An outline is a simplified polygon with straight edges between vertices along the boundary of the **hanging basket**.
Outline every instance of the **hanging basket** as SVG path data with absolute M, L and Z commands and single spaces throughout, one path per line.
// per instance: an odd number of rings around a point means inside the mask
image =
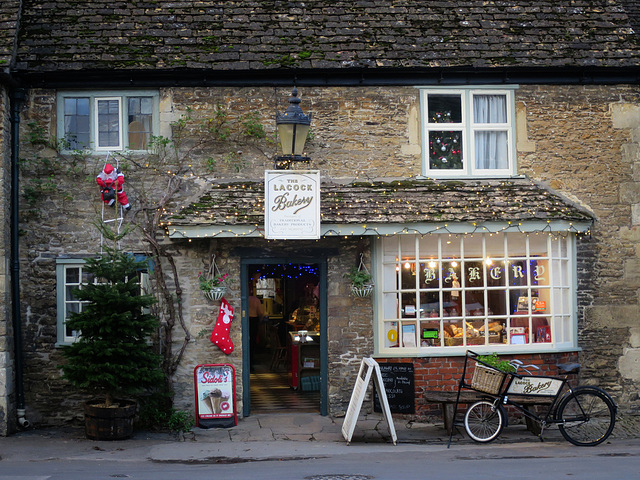
M 363 260 L 363 255 L 361 252 L 360 257 L 360 262 L 356 273 L 352 267 L 352 273 L 348 275 L 352 277 L 352 281 L 358 280 L 359 285 L 351 284 L 351 291 L 354 296 L 359 297 L 368 297 L 372 294 L 374 285 L 373 283 L 363 283 L 368 280 L 371 280 L 371 276 Z
M 373 284 L 370 284 L 361 286 L 352 285 L 351 288 L 352 294 L 357 297 L 368 297 L 372 294 L 374 285 Z
M 226 287 L 212 287 L 212 289 L 208 291 L 205 291 L 204 294 L 209 300 L 215 301 L 219 300 L 223 297 L 226 292 Z
M 223 297 L 226 292 L 227 286 L 220 286 L 220 283 L 229 275 L 225 274 L 223 276 L 216 264 L 215 259 L 215 255 L 212 255 L 211 259 L 208 273 L 206 279 L 209 281 L 206 283 L 218 283 L 218 286 L 212 286 L 208 291 L 203 289 L 207 287 L 201 283 L 201 287 L 206 298 L 210 300 L 215 301 L 219 300 Z M 219 281 L 211 282 L 212 279 L 219 279 Z

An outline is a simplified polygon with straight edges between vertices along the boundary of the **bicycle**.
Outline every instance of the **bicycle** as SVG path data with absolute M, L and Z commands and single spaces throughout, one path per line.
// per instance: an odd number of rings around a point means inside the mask
M 486 397 L 468 406 L 464 416 L 464 428 L 471 439 L 480 443 L 487 443 L 496 439 L 507 424 L 507 416 L 505 406 L 511 406 L 529 418 L 541 424 L 539 439 L 544 440 L 542 436 L 545 428 L 556 423 L 560 432 L 567 441 L 577 446 L 595 446 L 605 441 L 614 429 L 616 417 L 617 406 L 608 393 L 598 387 L 588 386 L 580 386 L 573 388 L 569 385 L 567 376 L 562 377 L 531 375 L 530 368 L 539 369 L 534 365 L 525 365 L 516 359 L 510 362 L 515 372 L 506 372 L 496 369 L 479 359 L 475 352 L 467 351 L 463 372 L 458 388 L 458 393 L 454 410 L 453 426 L 460 398 L 460 393 L 463 388 L 478 391 Z M 523 405 L 523 400 L 546 397 L 552 401 L 546 414 L 538 415 Z M 476 363 L 470 383 L 465 382 L 470 359 Z M 568 373 L 574 373 L 571 369 L 579 368 L 578 363 L 564 370 Z M 522 368 L 527 374 L 518 373 Z M 450 446 L 453 428 L 449 440 Z

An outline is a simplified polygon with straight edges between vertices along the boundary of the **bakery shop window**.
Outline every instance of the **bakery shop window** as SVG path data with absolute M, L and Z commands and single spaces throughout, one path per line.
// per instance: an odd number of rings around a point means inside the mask
M 383 285 L 378 300 L 378 353 L 432 354 L 440 350 L 450 352 L 455 349 L 495 350 L 550 350 L 575 347 L 573 235 L 512 233 L 400 235 L 381 238 L 377 244 L 378 274 Z

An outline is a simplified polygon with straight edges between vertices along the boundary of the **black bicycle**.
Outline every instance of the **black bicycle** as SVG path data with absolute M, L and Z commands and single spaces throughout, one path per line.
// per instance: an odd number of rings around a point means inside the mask
M 507 423 L 507 416 L 505 406 L 510 405 L 540 425 L 539 437 L 543 441 L 542 434 L 548 425 L 557 424 L 562 436 L 571 443 L 578 446 L 595 446 L 605 441 L 614 429 L 617 409 L 615 402 L 604 390 L 591 386 L 579 386 L 571 389 L 566 377 L 532 375 L 530 369 L 539 369 L 534 365 L 525 365 L 517 360 L 509 362 L 515 369 L 515 373 L 507 373 L 496 369 L 480 360 L 475 352 L 467 351 L 463 373 L 459 384 L 457 400 L 454 412 L 457 411 L 461 390 L 466 388 L 479 392 L 486 397 L 470 405 L 464 414 L 464 428 L 470 438 L 477 442 L 484 443 L 490 442 L 498 437 Z M 548 409 L 543 415 L 538 415 L 526 406 L 535 403 L 537 398 L 542 403 L 550 404 Z M 568 370 L 579 368 L 575 363 Z M 465 381 L 467 375 L 471 376 L 470 382 Z M 519 370 L 524 370 L 527 374 L 519 374 Z M 471 368 L 470 361 L 475 368 Z

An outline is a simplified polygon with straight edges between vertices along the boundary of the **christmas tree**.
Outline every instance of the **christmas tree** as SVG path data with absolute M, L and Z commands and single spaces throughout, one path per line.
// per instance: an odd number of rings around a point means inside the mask
M 145 266 L 132 256 L 114 249 L 109 249 L 102 257 L 87 260 L 85 269 L 97 279 L 98 283 L 83 284 L 81 289 L 75 289 L 74 294 L 79 300 L 84 301 L 82 312 L 72 314 L 67 323 L 71 329 L 82 332 L 78 341 L 63 349 L 63 354 L 67 361 L 62 367 L 64 375 L 73 385 L 93 393 L 104 395 L 104 404 L 109 407 L 119 395 L 131 395 L 149 386 L 162 385 L 164 377 L 160 368 L 161 357 L 154 353 L 148 342 L 150 337 L 158 327 L 157 318 L 145 312 L 146 308 L 153 304 L 155 300 L 152 295 L 141 295 L 137 272 Z
M 429 160 L 430 168 L 435 169 L 463 169 L 461 131 L 442 131 L 429 131 Z M 430 123 L 453 123 L 450 110 L 449 111 L 437 112 L 432 115 Z

